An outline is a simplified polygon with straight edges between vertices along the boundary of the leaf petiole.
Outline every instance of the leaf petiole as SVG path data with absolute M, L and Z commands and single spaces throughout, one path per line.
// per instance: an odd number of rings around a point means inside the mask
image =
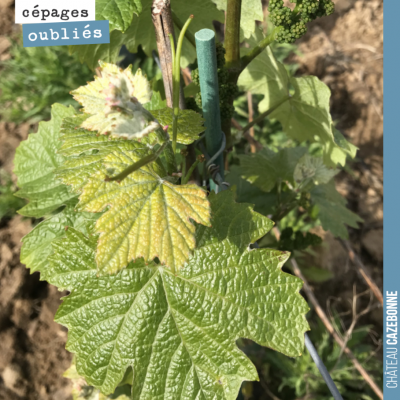
M 187 29 L 193 18 L 193 15 L 191 15 L 183 26 L 179 36 L 176 48 L 176 51 L 174 55 L 174 49 L 172 35 L 169 35 L 171 43 L 172 56 L 173 62 L 173 125 L 173 129 L 172 148 L 174 153 L 176 152 L 177 132 L 177 127 L 179 111 L 179 105 L 180 83 L 180 62 L 183 40 Z
M 103 180 L 107 182 L 116 181 L 118 182 L 118 183 L 134 172 L 148 164 L 149 164 L 157 160 L 157 159 L 168 144 L 168 141 L 165 141 L 155 153 L 151 154 L 148 155 L 130 166 L 117 175 L 113 177 L 108 177 L 108 176 Z
M 270 34 L 263 39 L 246 55 L 241 58 L 241 71 L 242 71 L 249 65 L 251 61 L 255 58 L 266 48 L 275 40 L 275 34 L 280 31 L 283 27 L 275 27 Z
M 181 182 L 182 185 L 187 184 L 190 178 L 198 164 L 204 160 L 204 156 L 199 156 L 191 166 L 188 171 L 186 175 L 187 176 L 184 176 Z

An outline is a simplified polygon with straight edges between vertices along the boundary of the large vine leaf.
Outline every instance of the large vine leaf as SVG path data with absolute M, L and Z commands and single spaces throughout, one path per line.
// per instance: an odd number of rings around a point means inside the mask
M 256 28 L 256 21 L 263 21 L 264 17 L 262 5 L 262 0 L 242 0 L 241 5 L 241 18 L 240 22 L 241 32 L 241 41 L 245 38 L 249 38 L 254 32 Z M 227 11 L 227 0 L 212 0 L 216 5 L 219 10 Z
M 324 162 L 328 167 L 334 167 L 338 164 L 345 165 L 346 156 L 352 154 L 344 137 L 333 133 L 333 125 L 329 110 L 330 91 L 328 87 L 316 77 L 310 76 L 290 79 L 284 66 L 275 59 L 271 50 L 268 48 L 254 59 L 240 75 L 238 83 L 241 89 L 257 94 L 261 94 L 265 97 L 259 104 L 259 111 L 263 112 L 279 105 L 268 117 L 278 119 L 281 123 L 285 132 L 293 138 L 301 142 L 305 141 L 316 142 L 322 146 Z M 258 28 L 248 42 L 252 48 L 264 37 L 262 31 Z M 243 47 L 243 54 L 247 54 L 250 50 Z M 294 94 L 290 94 L 290 84 L 294 90 Z
M 268 149 L 264 149 L 256 154 L 250 155 L 243 155 L 239 156 L 241 166 L 239 171 L 242 177 L 262 190 L 269 193 L 279 182 L 288 181 L 294 184 L 294 174 L 295 168 L 301 158 L 307 151 L 307 149 L 303 147 L 296 147 L 294 148 L 286 148 L 281 150 L 276 153 Z
M 146 54 L 151 57 L 153 50 L 157 50 L 154 27 L 152 22 L 151 13 L 151 7 L 154 0 L 142 0 L 142 10 L 139 16 L 134 15 L 130 27 L 123 33 L 119 31 L 114 31 L 110 33 L 110 44 L 71 46 L 72 52 L 78 52 L 81 62 L 86 62 L 92 69 L 96 67 L 98 60 L 100 59 L 106 62 L 116 62 L 119 52 L 120 47 L 124 44 L 130 52 L 136 53 L 140 44 Z M 185 0 L 173 0 L 171 6 L 177 17 L 184 23 L 192 13 L 194 18 L 188 29 L 193 35 L 199 30 L 205 28 L 213 29 L 213 21 L 224 22 L 224 13 L 218 10 L 212 0 L 207 0 L 192 2 Z M 194 47 L 185 39 L 183 43 L 181 64 L 183 68 L 196 60 L 196 52 Z M 175 36 L 178 37 L 180 30 L 175 24 Z
M 345 224 L 354 228 L 359 228 L 358 224 L 364 221 L 356 214 L 346 208 L 346 199 L 336 190 L 334 181 L 333 180 L 327 184 L 314 186 L 310 192 L 312 202 L 317 205 L 319 210 L 318 217 L 324 230 L 329 231 L 334 235 L 344 239 L 348 239 L 348 232 Z
M 76 354 L 77 372 L 86 379 L 87 383 L 98 388 L 105 394 L 111 393 L 122 379 L 127 368 L 133 367 L 132 399 L 178 398 L 191 399 L 236 399 L 242 380 L 258 380 L 256 369 L 250 361 L 236 346 L 235 341 L 241 336 L 291 356 L 301 356 L 304 344 L 304 332 L 309 328 L 304 315 L 309 308 L 299 293 L 302 283 L 299 279 L 281 271 L 282 264 L 287 260 L 289 254 L 274 250 L 263 249 L 251 250 L 248 245 L 267 233 L 272 227 L 272 221 L 252 211 L 250 205 L 234 203 L 232 191 L 210 196 L 212 208 L 212 227 L 197 226 L 196 232 L 197 248 L 183 269 L 174 274 L 169 269 L 152 264 L 146 265 L 141 259 L 114 275 L 95 277 L 95 240 L 70 229 L 67 233 L 67 238 L 59 242 L 59 250 L 51 261 L 54 273 L 50 280 L 63 286 L 74 286 L 74 274 L 84 274 L 85 280 L 65 298 L 56 316 L 57 321 L 67 326 L 69 330 L 67 348 Z
M 70 200 L 76 196 L 69 187 L 62 184 L 59 180 L 55 178 L 54 172 L 58 166 L 62 163 L 63 157 L 56 153 L 61 144 L 58 137 L 62 119 L 71 115 L 76 111 L 72 106 L 68 108 L 59 104 L 53 104 L 51 112 L 51 120 L 47 122 L 41 122 L 37 133 L 29 135 L 27 140 L 22 142 L 17 149 L 14 162 L 15 166 L 14 171 L 18 178 L 17 184 L 22 189 L 16 193 L 16 196 L 26 198 L 31 202 L 18 211 L 21 215 L 39 218 L 50 213 L 64 205 Z
M 139 15 L 142 10 L 141 0 L 96 0 L 96 20 L 109 20 L 109 24 L 110 32 L 115 29 L 122 31 L 124 31 L 128 29 L 132 21 L 133 14 Z
M 113 182 L 105 182 L 106 170 L 112 170 L 117 174 L 143 157 L 143 153 L 119 151 L 108 155 L 104 161 L 105 169 L 92 176 L 86 184 L 80 197 L 79 208 L 84 211 L 99 212 L 111 207 L 98 221 L 96 225 L 96 231 L 100 233 L 100 237 L 96 257 L 97 264 L 100 272 L 105 273 L 113 273 L 125 267 L 129 261 L 143 256 L 146 261 L 158 257 L 162 263 L 170 267 L 174 270 L 182 266 L 195 246 L 194 226 L 189 219 L 209 226 L 210 213 L 208 201 L 204 190 L 195 185 L 183 185 L 177 186 L 162 178 L 156 174 L 151 166 L 146 166 L 131 174 L 119 183 Z
M 203 124 L 204 124 L 204 120 L 200 114 L 192 110 L 180 110 L 178 118 L 177 127 L 177 142 L 183 144 L 187 145 L 192 143 L 199 138 L 200 133 L 204 132 L 205 128 Z M 152 115 L 156 118 L 161 125 L 165 126 L 169 126 L 170 138 L 172 136 L 173 109 L 167 107 L 159 110 L 151 110 Z

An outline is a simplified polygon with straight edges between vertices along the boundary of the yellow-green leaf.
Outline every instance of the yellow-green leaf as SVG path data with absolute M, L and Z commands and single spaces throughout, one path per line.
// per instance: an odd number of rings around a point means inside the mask
M 195 247 L 195 240 L 194 236 L 195 228 L 190 219 L 202 224 L 209 226 L 210 222 L 210 207 L 204 190 L 195 185 L 185 185 L 177 186 L 161 178 L 155 173 L 150 165 L 143 168 L 133 173 L 119 183 L 113 182 L 105 182 L 106 170 L 100 171 L 91 178 L 84 188 L 81 196 L 79 205 L 80 209 L 91 212 L 98 212 L 109 207 L 108 211 L 97 221 L 96 230 L 100 235 L 96 256 L 96 261 L 100 273 L 114 273 L 125 267 L 130 261 L 142 256 L 146 260 L 151 260 L 158 256 L 161 263 L 165 264 L 173 270 L 181 268 Z M 106 169 L 113 170 L 117 174 L 143 157 L 136 152 L 120 151 L 109 154 L 104 161 Z
M 200 133 L 202 133 L 205 129 L 204 125 L 204 120 L 201 115 L 192 110 L 180 110 L 178 118 L 177 127 L 177 142 L 183 144 L 187 145 L 192 143 L 199 138 Z M 151 111 L 152 114 L 158 121 L 162 126 L 169 126 L 170 137 L 172 137 L 173 109 L 167 107 L 165 108 Z

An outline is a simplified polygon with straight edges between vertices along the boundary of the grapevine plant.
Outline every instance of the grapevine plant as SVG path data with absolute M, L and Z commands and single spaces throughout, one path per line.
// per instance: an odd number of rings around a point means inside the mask
M 22 240 L 21 261 L 33 272 L 39 271 L 43 279 L 68 293 L 54 318 L 69 329 L 67 349 L 75 354 L 74 365 L 68 373 L 78 383 L 79 395 L 90 396 L 82 388 L 90 388 L 92 394 L 137 399 L 236 399 L 242 381 L 258 380 L 256 368 L 235 343 L 240 338 L 246 338 L 291 357 L 299 357 L 303 352 L 308 306 L 299 293 L 303 282 L 280 269 L 290 255 L 282 245 L 286 243 L 291 251 L 297 242 L 305 249 L 308 239 L 315 242 L 315 236 L 289 232 L 275 249 L 263 248 L 262 241 L 274 225 L 294 210 L 301 209 L 321 222 L 323 227 L 342 237 L 346 235 L 345 223 L 357 227 L 358 217 L 346 209 L 344 200 L 335 189 L 332 178 L 349 157 L 355 157 L 355 148 L 334 128 L 329 111 L 329 89 L 314 76 L 292 78 L 268 46 L 275 40 L 290 42 L 304 34 L 306 22 L 333 11 L 333 3 L 327 0 L 298 0 L 292 11 L 279 0 L 270 0 L 270 28 L 267 36 L 255 23 L 264 19 L 260 0 L 205 0 L 193 2 L 174 0 L 166 2 L 174 17 L 177 43 L 171 38 L 172 57 L 173 103 L 166 106 L 163 96 L 140 70 L 121 69 L 115 63 L 121 44 L 134 53 L 140 46 L 149 56 L 157 46 L 151 21 L 151 0 L 96 1 L 96 18 L 110 20 L 111 44 L 77 46 L 70 49 L 92 68 L 100 61 L 94 80 L 72 92 L 72 97 L 83 106 L 80 111 L 58 104 L 53 104 L 50 121 L 40 123 L 38 131 L 21 144 L 16 152 L 15 169 L 20 189 L 17 195 L 30 201 L 18 212 L 25 216 L 44 219 Z M 222 21 L 226 11 L 224 45 L 217 44 L 218 70 L 222 125 L 234 164 L 225 178 L 232 183 L 229 190 L 210 193 L 193 178 L 193 172 L 207 173 L 201 154 L 189 164 L 186 149 L 201 140 L 204 131 L 193 35 L 199 29 L 212 27 L 212 20 Z M 235 103 L 245 91 L 260 97 L 258 121 L 266 117 L 278 123 L 291 142 L 289 147 L 274 149 L 266 148 L 254 154 L 236 154 L 235 145 L 241 141 L 231 131 L 230 120 L 235 114 Z M 187 98 L 188 109 L 179 109 L 180 70 L 190 64 L 194 97 Z M 250 245 L 261 239 L 259 249 Z

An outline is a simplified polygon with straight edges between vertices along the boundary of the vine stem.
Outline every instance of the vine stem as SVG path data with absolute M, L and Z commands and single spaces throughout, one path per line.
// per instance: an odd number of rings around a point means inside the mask
M 227 4 L 225 22 L 225 39 L 224 43 L 225 51 L 225 65 L 229 73 L 228 82 L 236 85 L 241 71 L 240 46 L 240 24 L 242 0 L 227 0 Z M 231 127 L 230 118 L 222 118 L 221 123 L 221 128 L 225 135 L 227 142 L 227 149 L 231 148 L 232 144 Z M 233 105 L 234 97 L 230 96 L 225 99 L 227 104 Z
M 157 160 L 157 159 L 168 144 L 169 140 L 166 140 L 155 153 L 146 156 L 130 166 L 117 175 L 113 177 L 110 177 L 106 176 L 105 180 L 106 182 L 117 181 L 118 183 L 124 179 L 129 175 L 134 172 L 148 164 Z
M 252 94 L 249 90 L 247 93 L 248 111 L 249 118 L 248 116 L 248 122 L 251 123 L 254 119 L 253 100 Z M 250 143 L 250 147 L 251 153 L 256 153 L 257 149 L 254 143 Z M 251 127 L 249 130 L 249 134 L 253 139 L 255 135 L 254 127 Z
M 151 9 L 152 11 L 152 19 L 155 30 L 157 46 L 164 85 L 167 104 L 168 107 L 172 107 L 172 74 L 173 70 L 172 59 L 172 55 L 176 52 L 172 52 L 169 38 L 169 34 L 174 35 L 174 27 L 171 13 L 170 0 L 153 0 Z
M 197 158 L 193 164 L 192 164 L 187 173 L 183 178 L 182 181 L 182 185 L 187 183 L 189 180 L 192 174 L 197 166 L 201 161 L 198 159 Z
M 227 5 L 225 27 L 225 47 L 226 53 L 225 55 L 226 67 L 231 70 L 240 70 L 240 26 L 241 12 L 242 0 L 227 0 Z
M 173 129 L 172 148 L 175 155 L 176 150 L 177 134 L 177 127 L 179 112 L 179 105 L 180 83 L 180 63 L 182 47 L 184 37 L 187 29 L 191 22 L 194 17 L 195 16 L 191 15 L 190 16 L 182 28 L 177 43 L 175 55 L 172 56 L 173 60 Z M 171 49 L 174 53 L 174 49 L 171 43 Z M 173 42 L 173 37 L 172 39 L 170 34 L 170 41 Z
M 246 55 L 241 58 L 241 71 L 242 71 L 249 65 L 251 61 L 255 58 L 266 48 L 273 42 L 275 38 L 275 34 L 281 30 L 283 28 L 279 27 L 275 27 L 269 35 L 268 35 L 263 39 Z
M 244 132 L 243 135 L 244 137 L 250 144 L 251 145 L 255 147 L 256 151 L 263 149 L 263 145 L 259 142 L 247 132 Z M 231 122 L 232 127 L 236 128 L 237 130 L 242 131 L 242 126 L 233 118 L 232 117 Z
M 182 162 L 182 166 L 181 170 L 182 174 L 182 177 L 185 177 L 186 175 L 186 158 L 184 155 Z

